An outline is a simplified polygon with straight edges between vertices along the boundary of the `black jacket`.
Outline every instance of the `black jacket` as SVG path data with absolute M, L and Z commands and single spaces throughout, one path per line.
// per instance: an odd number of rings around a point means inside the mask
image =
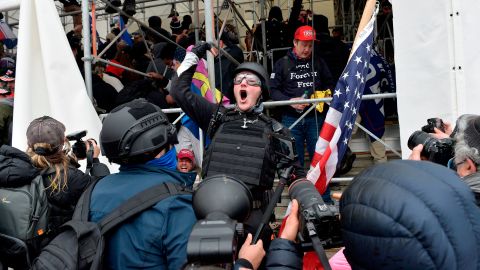
M 266 269 L 272 270 L 289 269 L 296 269 L 301 270 L 303 266 L 303 253 L 300 249 L 298 245 L 291 241 L 285 239 L 277 238 L 272 241 L 266 256 Z
M 44 172 L 43 175 L 44 184 L 47 189 L 48 200 L 51 206 L 51 210 L 49 220 L 49 227 L 53 229 L 57 228 L 64 223 L 72 218 L 75 207 L 80 197 L 89 184 L 109 174 L 110 173 L 108 167 L 96 158 L 94 158 L 90 174 L 86 174 L 77 168 L 78 164 L 73 162 L 68 168 L 66 186 L 65 190 L 58 192 L 54 192 L 49 187 L 51 183 L 50 179 L 53 179 L 55 175 L 55 170 L 51 168 Z
M 92 181 L 92 177 L 84 173 L 73 166 L 69 166 L 67 174 L 67 184 L 64 190 L 59 192 L 54 192 L 50 186 L 51 184 L 50 179 L 53 179 L 55 175 L 55 170 L 50 169 L 43 175 L 44 185 L 47 189 L 47 194 L 50 205 L 49 228 L 51 229 L 55 229 L 72 218 L 75 207 L 82 193 Z M 63 184 L 62 180 L 61 186 Z
M 170 92 L 175 101 L 181 108 L 193 121 L 197 123 L 199 127 L 205 131 L 207 131 L 209 127 L 210 121 L 216 112 L 218 105 L 211 103 L 205 99 L 191 91 L 191 84 L 193 75 L 197 66 L 198 65 L 193 65 L 186 70 L 176 79 L 175 79 Z M 248 112 L 238 112 L 239 114 L 244 115 L 246 119 L 256 119 L 261 112 L 253 111 Z M 223 114 L 234 109 L 228 109 L 221 105 L 219 111 Z M 281 133 L 285 132 L 285 135 L 290 134 L 287 128 L 282 127 Z M 210 133 L 210 135 L 214 134 L 215 128 Z M 279 123 L 272 119 L 271 119 L 274 123 Z M 268 118 L 270 117 L 266 116 L 264 117 Z
M 30 157 L 24 152 L 12 147 L 3 144 L 0 148 L 0 187 L 18 187 L 30 183 L 32 179 L 38 175 L 39 171 L 32 165 Z
M 118 95 L 118 93 L 114 87 L 102 80 L 99 76 L 94 74 L 92 77 L 92 88 L 93 96 L 97 102 L 97 106 L 109 112 L 116 106 L 115 101 Z
M 179 107 L 201 128 L 205 131 L 208 129 L 209 123 L 215 111 L 217 106 L 211 103 L 205 99 L 191 91 L 192 78 L 195 72 L 197 65 L 193 65 L 186 70 L 179 76 L 175 78 L 170 91 L 170 95 L 172 96 Z
M 301 97 L 306 90 L 308 98 L 313 94 L 313 81 L 315 90 L 324 90 L 328 89 L 333 90 L 335 85 L 328 67 L 323 59 L 314 55 L 313 68 L 312 65 L 312 59 L 300 59 L 296 57 L 292 48 L 287 54 L 276 62 L 271 75 L 270 82 L 270 86 L 271 98 L 276 101 L 289 100 L 290 98 Z M 296 116 L 300 116 L 301 114 L 297 112 L 291 106 L 287 106 L 284 112 Z M 324 109 L 325 114 L 327 110 Z

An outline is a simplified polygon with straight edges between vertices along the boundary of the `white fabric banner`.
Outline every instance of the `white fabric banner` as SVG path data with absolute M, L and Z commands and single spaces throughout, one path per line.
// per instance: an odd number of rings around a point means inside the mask
M 452 2 L 454 9 L 454 22 L 460 26 L 455 29 L 455 39 L 459 42 L 455 44 L 455 48 L 459 47 L 456 58 L 457 66 L 461 67 L 457 72 L 457 82 L 459 86 L 457 89 L 458 111 L 459 115 L 467 113 L 480 114 L 480 52 L 479 48 L 480 42 L 480 36 L 477 34 L 479 30 L 480 20 L 478 13 L 480 9 L 480 1 L 476 0 L 456 0 Z
M 29 124 L 33 119 L 46 115 L 50 116 L 65 124 L 67 133 L 83 130 L 88 130 L 87 138 L 93 138 L 98 140 L 101 127 L 101 123 L 87 94 L 84 82 L 69 45 L 63 28 L 53 1 L 37 0 L 22 0 L 20 12 L 19 37 L 17 56 L 16 81 L 14 107 L 13 146 L 25 151 L 27 147 L 26 130 Z
M 480 55 L 477 48 L 480 41 L 479 35 L 474 35 L 480 22 L 477 13 L 480 2 L 472 0 L 427 0 L 423 1 L 405 0 L 393 0 L 394 18 L 395 54 L 398 106 L 402 152 L 403 157 L 407 158 L 411 151 L 407 147 L 408 137 L 426 123 L 426 118 L 439 117 L 454 124 L 457 117 L 465 113 L 473 113 L 480 114 L 480 108 L 477 104 L 480 99 L 480 81 L 474 77 L 480 72 Z
M 20 5 L 20 0 L 0 0 L 0 11 L 7 11 L 11 10 L 18 9 Z

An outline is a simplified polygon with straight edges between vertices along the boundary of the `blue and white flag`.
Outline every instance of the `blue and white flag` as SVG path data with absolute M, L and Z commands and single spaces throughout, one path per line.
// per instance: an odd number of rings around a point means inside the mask
M 395 92 L 395 84 L 392 71 L 387 61 L 373 49 L 370 60 L 369 69 L 365 86 L 364 94 L 376 94 L 388 92 Z M 376 99 L 374 100 L 363 100 L 360 107 L 361 124 L 376 136 L 380 138 L 384 135 L 385 127 L 384 99 Z M 370 137 L 371 142 L 375 141 L 374 137 Z
M 128 32 L 128 30 L 127 30 L 122 34 L 121 38 L 125 43 L 131 47 L 133 46 L 133 41 L 131 36 Z M 121 32 L 124 28 L 126 28 L 125 24 L 121 16 L 119 16 L 119 28 Z

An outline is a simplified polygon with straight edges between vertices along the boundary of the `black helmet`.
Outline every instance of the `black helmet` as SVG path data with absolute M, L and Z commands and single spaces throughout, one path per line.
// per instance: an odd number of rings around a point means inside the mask
M 235 69 L 234 76 L 239 73 L 243 71 L 249 71 L 254 73 L 260 78 L 262 85 L 262 91 L 268 91 L 269 87 L 268 83 L 269 81 L 269 77 L 266 71 L 263 66 L 255 62 L 245 62 L 241 64 Z
M 169 145 L 177 143 L 177 136 L 175 127 L 168 120 L 168 119 L 158 106 L 150 103 L 144 99 L 137 99 L 121 105 L 113 109 L 108 116 L 104 119 L 102 129 L 100 135 L 100 143 L 102 152 L 111 162 L 120 163 L 130 157 L 134 157 L 149 152 L 164 148 Z

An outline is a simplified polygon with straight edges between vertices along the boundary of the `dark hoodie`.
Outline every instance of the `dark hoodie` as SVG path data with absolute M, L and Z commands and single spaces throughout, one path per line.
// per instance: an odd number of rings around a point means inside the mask
M 297 97 L 301 97 L 307 91 L 307 97 L 310 97 L 313 93 L 312 85 L 314 79 L 315 85 L 315 90 L 324 90 L 328 89 L 332 90 L 335 86 L 330 72 L 324 60 L 319 57 L 314 57 L 313 68 L 312 67 L 312 59 L 300 59 L 295 54 L 294 49 L 290 49 L 287 54 L 276 62 L 271 75 L 270 82 L 271 99 L 276 101 L 287 100 Z M 295 117 L 302 115 L 289 105 L 284 109 L 284 114 L 288 114 Z M 310 114 L 312 117 L 315 112 L 313 111 Z M 322 114 L 326 114 L 326 109 Z

